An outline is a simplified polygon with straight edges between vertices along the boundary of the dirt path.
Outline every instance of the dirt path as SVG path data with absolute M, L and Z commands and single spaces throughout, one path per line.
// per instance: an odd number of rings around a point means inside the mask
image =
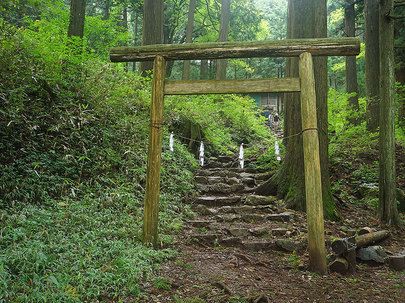
M 386 265 L 368 264 L 358 264 L 356 273 L 344 276 L 334 273 L 322 276 L 308 271 L 308 254 L 306 250 L 306 223 L 305 214 L 286 209 L 275 197 L 263 197 L 246 193 L 269 176 L 249 168 L 243 169 L 229 167 L 235 165 L 229 157 L 220 157 L 216 159 L 210 159 L 208 167 L 202 170 L 196 178 L 197 185 L 203 194 L 194 200 L 193 208 L 196 213 L 195 217 L 189 220 L 182 235 L 178 237 L 176 247 L 182 252 L 176 259 L 162 265 L 153 284 L 144 284 L 145 295 L 141 302 L 325 302 L 405 302 L 405 273 L 392 271 Z M 326 236 L 329 243 L 333 238 L 346 236 L 347 229 L 368 226 L 382 229 L 364 207 L 347 209 L 343 215 L 345 222 L 325 222 Z M 404 250 L 404 232 L 399 230 L 391 230 L 393 236 L 381 244 L 387 252 L 396 253 Z M 330 259 L 332 254 L 328 247 Z

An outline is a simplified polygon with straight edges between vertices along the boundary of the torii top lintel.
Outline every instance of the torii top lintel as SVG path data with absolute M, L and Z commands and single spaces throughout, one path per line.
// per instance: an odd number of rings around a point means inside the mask
M 212 59 L 241 58 L 270 57 L 296 57 L 304 52 L 308 52 L 315 56 L 351 56 L 358 55 L 360 51 L 360 42 L 358 38 L 352 38 L 323 38 L 301 39 L 272 40 L 260 41 L 236 42 L 220 42 L 198 43 L 174 44 L 164 44 L 130 47 L 115 47 L 110 50 L 110 58 L 112 62 L 125 62 L 152 61 L 157 56 L 161 56 L 167 60 L 189 60 Z

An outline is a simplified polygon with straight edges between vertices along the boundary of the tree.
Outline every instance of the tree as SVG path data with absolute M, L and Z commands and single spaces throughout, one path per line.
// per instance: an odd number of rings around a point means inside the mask
M 194 21 L 194 17 L 196 6 L 196 0 L 190 0 L 189 10 L 188 15 L 188 19 L 186 31 L 186 42 L 191 44 L 192 40 L 193 30 Z M 183 70 L 183 74 L 182 76 L 183 80 L 189 80 L 190 78 L 190 63 L 189 59 L 184 61 Z
M 365 72 L 367 104 L 367 115 L 366 119 L 367 123 L 367 129 L 372 132 L 376 132 L 379 125 L 379 94 L 380 80 L 379 47 L 379 0 L 365 0 L 364 12 L 365 20 L 365 30 L 364 34 L 365 44 Z
M 142 45 L 161 44 L 163 41 L 163 0 L 144 0 L 143 13 L 144 17 L 143 22 Z M 152 70 L 153 66 L 153 62 L 151 61 L 141 62 L 141 66 L 140 68 L 143 75 L 146 75 L 146 71 Z
M 359 110 L 358 93 L 357 75 L 356 60 L 356 56 L 346 56 L 345 60 L 346 70 L 345 68 L 346 82 L 346 93 L 355 93 L 355 95 L 349 98 L 349 110 L 356 114 Z M 345 16 L 344 21 L 345 35 L 348 37 L 355 37 L 355 19 L 354 0 L 347 0 L 345 8 Z M 360 120 L 355 118 L 349 118 L 349 122 L 356 125 L 359 124 Z
M 230 11 L 230 0 L 222 0 L 221 5 L 221 15 L 220 24 L 219 37 L 218 41 L 223 42 L 228 40 L 229 31 Z M 226 75 L 227 61 L 226 59 L 219 59 L 218 61 L 217 59 L 216 79 L 219 80 L 226 79 Z
M 280 168 L 276 174 L 262 185 L 258 187 L 256 192 L 260 194 L 276 194 L 283 197 L 289 207 L 300 210 L 305 210 L 304 164 L 303 163 L 303 145 L 301 133 L 302 129 L 301 124 L 301 114 L 299 94 L 287 94 L 285 108 L 285 127 L 284 131 L 286 151 L 285 158 Z M 325 209 L 331 218 L 335 215 L 335 210 L 333 198 L 331 194 L 328 167 L 328 146 L 327 97 L 327 58 L 314 58 L 314 67 L 316 88 L 317 104 L 317 118 L 319 134 L 323 202 Z M 327 29 L 326 18 L 327 14 L 326 9 L 326 0 L 289 0 L 288 10 L 287 38 L 302 38 L 325 37 Z M 287 72 L 286 77 L 298 77 L 298 64 L 297 59 L 293 58 L 287 60 Z
M 394 45 L 394 23 L 393 19 L 389 17 L 393 10 L 393 0 L 380 0 L 380 7 L 379 33 L 380 43 L 380 79 L 381 83 L 380 92 L 380 122 L 379 151 L 380 155 L 379 162 L 379 209 L 381 220 L 389 224 L 399 224 L 399 219 L 396 201 L 396 183 L 395 160 L 395 104 L 394 100 L 395 96 Z
M 70 15 L 68 33 L 68 37 L 76 36 L 77 37 L 83 38 L 84 32 L 85 10 L 86 5 L 86 1 L 84 0 L 71 0 L 70 11 Z

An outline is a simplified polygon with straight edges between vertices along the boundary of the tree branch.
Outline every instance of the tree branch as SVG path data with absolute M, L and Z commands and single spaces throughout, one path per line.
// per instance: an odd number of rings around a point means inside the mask
M 395 7 L 405 6 L 405 2 L 395 2 L 394 4 L 394 8 Z
M 386 15 L 386 17 L 392 20 L 394 20 L 405 19 L 405 15 L 393 15 L 390 14 Z

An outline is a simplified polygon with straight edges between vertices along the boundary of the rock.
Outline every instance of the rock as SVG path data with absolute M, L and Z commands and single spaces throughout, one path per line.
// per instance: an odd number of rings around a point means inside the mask
M 260 227 L 256 228 L 252 228 L 248 230 L 252 235 L 258 237 L 263 236 L 269 233 L 268 230 L 268 228 L 263 227 Z
M 294 216 L 295 215 L 291 212 L 282 212 L 284 213 L 275 214 L 271 214 L 267 216 L 267 219 L 271 221 L 284 222 L 289 222 L 293 220 Z
M 272 235 L 275 236 L 282 236 L 286 235 L 286 234 L 288 231 L 288 229 L 284 228 L 275 228 L 277 229 L 272 229 L 271 232 Z
M 234 160 L 235 160 L 233 156 L 220 156 L 217 158 L 217 162 L 218 161 L 222 163 L 228 163 L 233 161 Z
M 370 183 L 363 183 L 365 184 L 360 184 L 357 189 L 358 193 L 362 196 L 361 197 L 370 199 L 377 198 L 378 198 L 378 190 L 379 192 L 378 184 Z
M 227 214 L 223 215 L 218 215 L 215 217 L 218 221 L 227 222 L 231 222 L 238 221 L 240 218 L 240 216 L 235 214 Z
M 241 180 L 243 184 L 247 184 L 245 185 L 252 187 L 256 186 L 256 180 L 253 178 L 242 178 L 242 180 Z
M 188 221 L 188 223 L 197 228 L 201 228 L 206 227 L 204 228 L 209 228 L 210 224 L 214 222 L 213 221 L 207 220 L 192 220 Z
M 197 184 L 196 187 L 198 190 L 204 193 L 208 193 L 210 190 L 210 189 L 208 185 L 201 184 Z
M 272 204 L 275 200 L 276 202 L 276 198 L 272 196 L 264 196 L 254 195 L 250 195 L 246 197 L 246 199 L 245 204 L 252 205 L 267 205 Z
M 249 167 L 245 167 L 244 169 L 245 173 L 248 173 L 253 174 L 257 173 L 257 170 L 254 168 Z
M 213 172 L 212 170 L 208 169 L 203 169 L 199 171 L 198 174 L 200 176 L 210 176 Z
M 230 185 L 238 184 L 241 182 L 235 177 L 231 177 L 230 179 L 229 177 L 226 181 L 226 183 Z
M 225 179 L 224 177 L 216 176 L 209 176 L 207 179 L 207 183 L 211 185 L 214 184 L 221 183 L 225 183 Z
M 205 176 L 196 176 L 195 178 L 195 182 L 199 184 L 207 184 L 208 182 L 207 177 Z
M 244 189 L 244 185 L 242 184 L 235 184 L 231 185 L 231 191 L 234 192 L 240 191 Z
M 228 237 L 223 239 L 218 243 L 223 246 L 237 246 L 242 244 L 242 240 L 240 238 L 236 237 Z
M 370 247 L 361 248 L 357 250 L 357 258 L 358 258 L 363 261 L 372 261 L 370 260 L 380 263 L 384 263 L 388 259 L 388 255 L 387 254 L 381 246 L 368 246 Z
M 231 228 L 227 230 L 232 236 L 239 237 L 245 237 L 251 234 L 247 228 Z
M 241 216 L 242 220 L 246 222 L 247 223 L 260 223 L 265 221 L 266 219 L 266 215 L 251 213 L 253 214 L 242 214 Z
M 275 249 L 275 246 L 273 241 L 265 240 L 249 240 L 243 242 L 243 246 L 247 248 L 248 250 L 255 251 L 267 250 L 271 250 Z
M 235 204 L 241 201 L 241 197 L 239 196 L 226 196 L 222 197 L 214 196 L 202 196 L 196 198 L 195 201 L 196 204 L 201 204 L 205 205 L 209 207 L 218 206 L 230 205 Z
M 262 173 L 255 176 L 255 178 L 256 180 L 263 181 L 267 180 L 273 175 L 269 173 Z
M 307 245 L 306 242 L 302 241 L 291 240 L 287 239 L 279 239 L 275 242 L 278 247 L 290 252 L 291 252 L 306 248 Z
M 218 183 L 209 186 L 209 191 L 213 193 L 230 193 L 234 191 L 230 185 L 223 183 Z
M 241 201 L 241 197 L 239 196 L 226 196 L 224 197 L 217 197 L 216 200 L 218 205 L 224 205 L 235 204 Z
M 274 205 L 256 205 L 258 206 L 254 206 L 254 210 L 261 213 L 274 213 L 272 212 L 278 208 Z
M 229 173 L 227 174 L 229 178 L 234 178 L 238 179 L 239 175 L 238 173 L 233 171 L 229 171 Z
M 191 238 L 194 242 L 202 244 L 200 243 L 202 243 L 210 245 L 214 245 L 214 244 L 220 237 L 220 235 L 218 234 L 195 234 L 191 236 Z
M 193 207 L 193 209 L 198 213 L 202 215 L 213 215 L 217 213 L 215 210 L 211 209 L 210 209 L 205 205 L 199 204 Z
M 252 213 L 254 209 L 254 207 L 252 206 L 242 205 L 244 206 L 224 206 L 218 209 L 218 213 Z

